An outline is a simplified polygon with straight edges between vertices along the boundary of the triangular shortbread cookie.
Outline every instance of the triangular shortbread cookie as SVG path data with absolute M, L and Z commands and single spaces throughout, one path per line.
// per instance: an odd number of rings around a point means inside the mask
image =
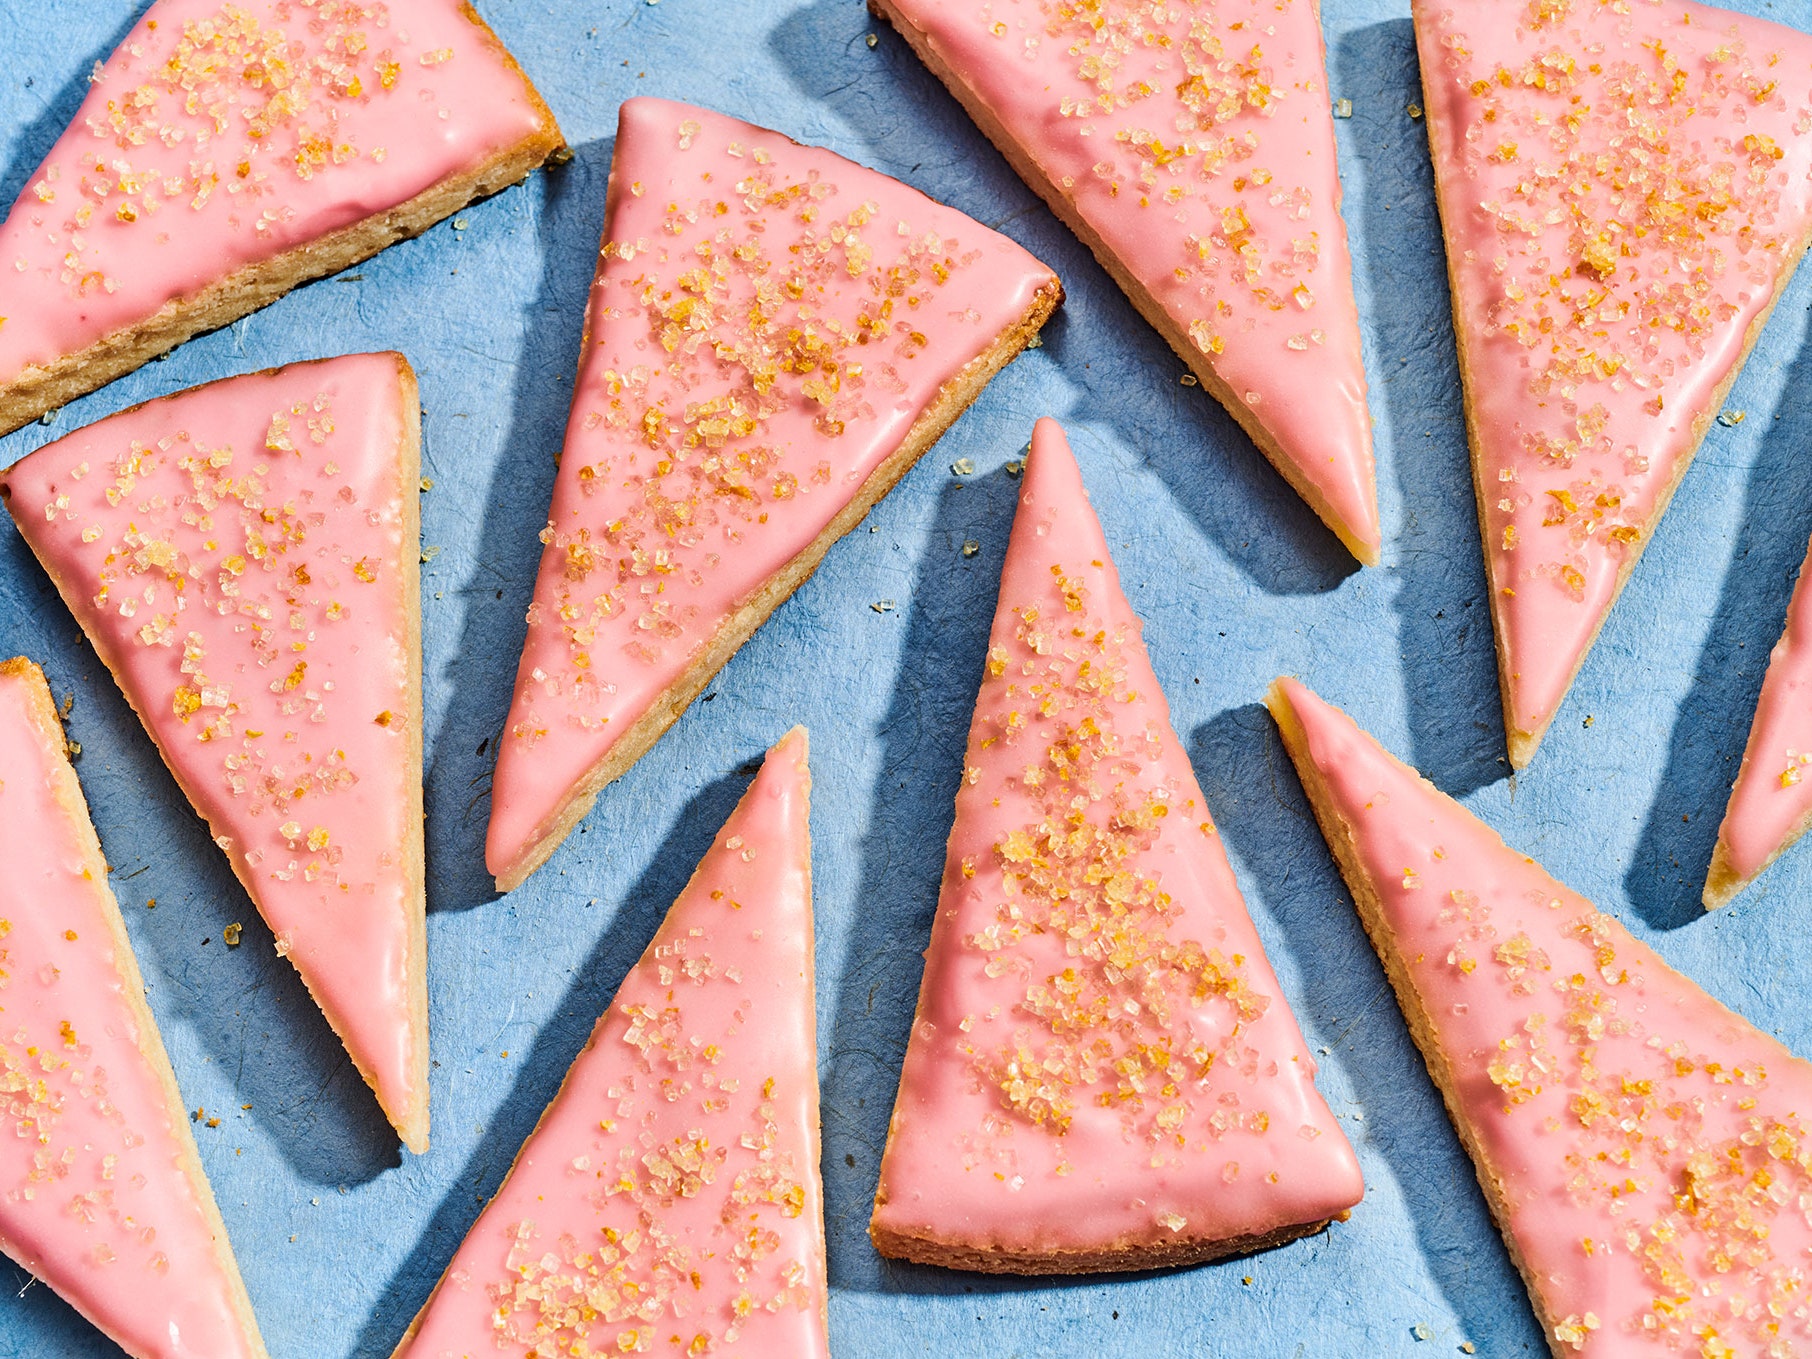
M 1679 0 L 1416 0 L 1415 21 L 1449 269 L 1510 756 L 1519 769 L 1533 754 L 1812 233 L 1812 137 L 1805 136 L 1812 83 L 1812 38 L 1775 24 Z
M 1268 698 L 1313 807 L 1486 1194 L 1556 1356 L 1798 1354 L 1812 1336 L 1808 1281 L 1812 1267 L 1812 1067 L 1717 1002 L 1577 894 L 1567 889 L 1295 680 L 1280 680 Z
M 799 728 L 778 743 L 604 1014 L 490 1205 L 481 1214 L 395 1355 L 428 1359 L 449 1355 L 726 1354 L 827 1359 L 827 1279 L 820 1175 L 807 739 Z
M 434 0 L 156 0 L 96 72 L 86 99 L 0 226 L 0 434 L 94 389 L 202 331 L 225 325 L 304 282 L 339 270 L 522 178 L 563 146 L 552 115 L 500 42 L 468 4 Z
M 1380 541 L 1371 430 L 1318 7 L 1309 0 L 1196 0 L 1167 4 L 1128 0 L 1073 5 L 1054 0 L 871 0 L 871 7 L 898 29 L 1031 187 L 1086 244 L 1131 300 L 1361 563 L 1378 564 Z
M 189 797 L 407 1145 L 422 1151 L 428 1134 L 418 523 L 419 411 L 415 377 L 400 354 L 369 354 L 325 360 L 219 381 L 130 409 L 43 447 L 0 476 L 0 496 Z
M 180 1093 L 144 995 L 144 987 L 48 689 L 35 664 L 16 658 L 0 666 L 0 929 L 0 1250 L 45 1282 L 130 1355 L 260 1359 L 266 1354 L 215 1201 L 202 1169 Z
M 641 756 L 756 628 L 928 448 L 997 371 L 1031 339 L 1062 296 L 1056 276 L 1014 243 L 888 177 L 768 131 L 688 105 L 639 98 L 623 104 L 584 348 L 511 710 L 497 756 L 486 858 L 501 890 L 511 890 L 546 859 L 607 785 Z
M 882 1254 L 989 1272 L 1060 1273 L 1183 1264 L 1274 1245 L 1316 1230 L 1360 1201 L 1364 1188 L 1353 1152 L 1313 1083 L 1315 1068 L 1255 931 L 1151 666 L 1062 430 L 1049 419 L 1038 422 L 1006 559 L 919 1003 L 884 1156 L 871 1231 Z
M 1812 558 L 1810 551 L 1789 604 L 1785 631 L 1772 652 L 1739 773 L 1732 790 L 1711 861 L 1703 899 L 1708 910 L 1728 903 L 1812 826 L 1812 692 L 1812 589 L 1806 584 Z

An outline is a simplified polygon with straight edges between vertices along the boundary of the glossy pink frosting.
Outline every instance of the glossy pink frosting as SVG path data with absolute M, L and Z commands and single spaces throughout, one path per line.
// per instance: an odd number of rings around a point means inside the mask
M 1211 367 L 1327 503 L 1335 529 L 1376 555 L 1380 542 L 1371 431 L 1319 16 L 1312 0 L 888 0 L 998 121 L 1021 151 L 1196 346 L 1191 363 Z
M 1754 876 L 1797 838 L 1812 807 L 1812 593 L 1806 585 L 1811 552 L 1790 600 L 1785 631 L 1773 650 L 1756 709 L 1742 767 L 1731 794 L 1719 836 L 1735 875 L 1744 880 Z
M 1502 1186 L 1507 1212 L 1500 1218 L 1559 1353 L 1765 1355 L 1801 1354 L 1812 1337 L 1812 1219 L 1812 1068 L 1675 972 L 1626 931 L 1384 751 L 1349 719 L 1293 680 L 1280 685 L 1306 735 L 1308 763 L 1326 789 L 1321 814 L 1348 830 L 1363 875 L 1381 903 L 1382 923 L 1368 922 L 1386 962 L 1414 988 L 1433 1033 L 1417 1034 L 1428 1056 L 1451 1064 L 1448 1109 L 1466 1126 Z
M 166 1095 L 167 1064 L 154 1069 L 137 1010 L 127 999 L 137 973 L 115 955 L 118 916 L 91 828 L 79 819 L 80 793 L 47 713 L 41 675 L 10 668 L 0 672 L 0 913 L 0 1247 L 142 1359 L 261 1359 L 265 1350 L 243 1327 L 234 1305 L 239 1292 L 223 1267 L 208 1216 L 183 1168 L 194 1146 Z
M 1047 418 L 1035 428 L 970 737 L 920 999 L 883 1164 L 874 1222 L 878 1231 L 1019 1254 L 1117 1249 L 1258 1235 L 1335 1216 L 1359 1202 L 1364 1190 L 1355 1156 L 1313 1083 L 1315 1067 L 1259 942 L 1153 671 L 1062 429 Z
M 820 1180 L 807 742 L 801 728 L 776 745 L 637 965 L 629 973 L 499 1191 L 467 1236 L 397 1359 L 466 1359 L 470 1356 L 732 1355 L 771 1359 L 827 1359 L 825 1254 Z
M 587 772 L 696 660 L 734 612 L 826 529 L 949 381 L 1025 316 L 1054 275 L 1016 244 L 899 183 L 825 151 L 705 110 L 648 98 L 622 105 L 604 237 L 575 391 L 516 688 L 495 771 L 486 864 L 499 877 L 537 850 Z
M 79 350 L 232 273 L 403 203 L 449 176 L 472 168 L 541 127 L 546 116 L 499 44 L 451 0 L 156 0 L 96 74 L 83 107 L 25 187 L 0 233 L 0 387 L 30 368 Z M 54 4 L 38 8 L 40 22 L 53 22 Z
M 1613 601 L 1626 560 L 1641 550 L 1704 425 L 1714 394 L 1743 354 L 1747 330 L 1770 306 L 1777 281 L 1797 263 L 1812 206 L 1812 39 L 1778 25 L 1677 0 L 1606 4 L 1591 0 L 1417 0 L 1416 26 L 1467 387 L 1480 507 L 1511 725 L 1531 735 L 1546 726 Z
M 414 996 L 426 980 L 410 974 L 411 939 L 422 918 L 421 867 L 409 854 L 422 771 L 410 733 L 421 703 L 408 656 L 416 542 L 406 538 L 400 447 L 415 411 L 405 409 L 400 355 L 370 353 L 218 381 L 125 411 L 37 450 L 0 477 L 0 494 L 256 903 L 394 1121 L 402 1124 L 427 1098 Z

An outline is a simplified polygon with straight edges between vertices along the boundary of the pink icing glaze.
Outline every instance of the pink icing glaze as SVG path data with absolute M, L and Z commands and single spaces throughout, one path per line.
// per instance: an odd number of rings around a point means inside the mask
M 807 741 L 797 728 L 776 746 L 593 1033 L 497 1195 L 476 1222 L 397 1359 L 459 1359 L 479 1355 L 729 1354 L 776 1359 L 826 1359 L 826 1273 L 819 1158 Z
M 0 232 L 0 387 L 34 366 L 77 351 L 224 276 L 401 204 L 449 176 L 468 170 L 544 125 L 544 112 L 497 42 L 449 0 L 157 0 L 99 70 L 81 110 L 24 190 Z
M 1718 835 L 1737 878 L 1747 879 L 1758 873 L 1801 834 L 1812 805 L 1812 731 L 1812 594 L 1806 583 L 1812 560 L 1810 552 L 1807 566 L 1803 566 L 1789 606 L 1786 627 L 1771 656 L 1741 768 Z
M 1349 546 L 1375 560 L 1380 542 L 1371 430 L 1318 12 L 1313 0 L 1120 0 L 1080 5 L 1060 0 L 888 0 L 1000 123 L 1021 151 L 1192 342 L 1191 366 L 1212 369 L 1246 406 L 1234 414 L 1261 425 L 1326 502 L 1324 515 Z
M 120 413 L 36 451 L 0 478 L 0 493 L 258 906 L 395 1123 L 426 1122 L 425 978 L 410 975 L 411 941 L 423 927 L 422 867 L 407 851 L 420 809 L 419 696 L 407 652 L 417 575 L 413 534 L 406 543 L 402 447 L 414 424 L 399 354 L 371 354 L 307 363 L 209 384 Z
M 877 1231 L 1024 1254 L 1228 1239 L 1321 1221 L 1352 1207 L 1364 1194 L 1357 1160 L 1312 1081 L 1315 1069 L 1250 920 L 1150 663 L 1061 428 L 1039 420 L 1006 559 L 986 670 L 974 719 L 915 1027 L 908 1048 L 873 1220 Z
M 1578 0 L 1437 0 L 1414 7 L 1463 356 L 1482 520 L 1511 727 L 1535 735 L 1551 718 L 1615 596 L 1622 571 L 1641 549 L 1695 445 L 1716 390 L 1742 356 L 1747 329 L 1770 308 L 1776 282 L 1798 261 L 1812 206 L 1812 40 L 1781 26 L 1677 0 L 1611 5 Z
M 1349 830 L 1366 881 L 1381 900 L 1382 926 L 1369 922 L 1381 953 L 1413 986 L 1433 1033 L 1417 1035 L 1427 1055 L 1452 1065 L 1448 1103 L 1501 1179 L 1508 1212 L 1499 1222 L 1513 1243 L 1557 1353 L 1799 1354 L 1812 1329 L 1806 1279 L 1812 1264 L 1812 1127 L 1812 1067 L 1715 1001 L 1595 908 L 1384 751 L 1349 719 L 1293 680 L 1284 680 L 1282 693 L 1307 734 L 1307 760 L 1327 790 L 1320 811 Z
M 705 110 L 649 98 L 622 105 L 600 266 L 516 689 L 496 767 L 486 864 L 499 877 L 537 851 L 587 772 L 692 664 L 738 608 L 822 533 L 950 380 L 1024 316 L 1055 277 L 1017 245 L 907 187 L 828 152 Z
M 182 1168 L 195 1155 L 184 1117 L 165 1095 L 175 1085 L 154 1035 L 144 1035 L 128 989 L 137 983 L 135 966 L 116 957 L 117 909 L 72 770 L 64 757 L 41 674 L 15 662 L 0 671 L 0 919 L 0 1247 L 142 1359 L 261 1359 L 264 1347 L 241 1325 L 234 1305 L 241 1292 L 227 1273 L 204 1207 Z

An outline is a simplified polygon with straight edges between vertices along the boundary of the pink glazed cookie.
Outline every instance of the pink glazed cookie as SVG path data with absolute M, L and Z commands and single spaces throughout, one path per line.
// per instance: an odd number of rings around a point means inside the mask
M 1555 1356 L 1801 1354 L 1812 1337 L 1812 1221 L 1812 1067 L 1720 1004 L 1577 894 L 1567 889 L 1298 682 L 1284 678 L 1268 698 L 1318 819 L 1520 1271 Z
M 740 646 L 1036 333 L 1063 295 L 1052 272 L 1007 238 L 883 175 L 729 117 L 665 100 L 632 99 L 621 107 L 599 268 L 516 686 L 496 765 L 485 860 L 501 891 L 513 889 L 546 860 L 607 785 L 643 755 Z
M 894 25 L 1026 181 L 1091 249 L 1122 290 L 1355 557 L 1376 566 L 1381 552 L 1371 429 L 1317 0 L 870 0 L 871 8 Z
M 1810 551 L 1789 603 L 1785 630 L 1772 652 L 1738 776 L 1732 790 L 1710 864 L 1702 901 L 1709 910 L 1727 904 L 1812 826 L 1812 648 L 1812 591 L 1806 584 L 1812 558 Z
M 331 359 L 223 380 L 135 407 L 43 447 L 0 476 L 0 496 L 251 897 L 410 1149 L 427 1149 L 428 1111 L 419 585 L 419 411 L 416 380 L 403 356 L 389 352 Z
M 199 1159 L 185 1107 L 144 995 L 144 987 L 49 691 L 37 666 L 18 658 L 0 666 L 0 938 L 0 1250 L 49 1286 L 135 1359 L 263 1359 L 266 1353 L 220 1216 Z
M 1679 0 L 1415 0 L 1414 15 L 1450 279 L 1510 758 L 1518 769 L 1529 762 L 1812 234 L 1812 38 L 1779 25 Z
M 882 1254 L 972 1270 L 1036 1274 L 1137 1269 L 1185 1264 L 1280 1244 L 1345 1216 L 1365 1192 L 1354 1154 L 1312 1081 L 1316 1068 L 1268 963 L 1163 697 L 1062 430 L 1049 419 L 1038 422 L 1007 555 L 919 1002 L 882 1166 L 870 1234 Z
M 825 1255 L 819 1136 L 807 737 L 797 728 L 777 744 L 597 1026 L 495 1197 L 475 1223 L 394 1359 L 541 1359 L 628 1354 L 736 1356 L 740 1359 L 828 1359 Z
M 464 0 L 156 0 L 96 72 L 86 100 L 0 225 L 0 434 L 94 389 L 203 331 L 225 325 L 311 279 L 336 272 L 518 180 L 564 147 L 554 117 L 495 35 Z M 41 16 L 80 0 L 46 0 L 34 8 Z

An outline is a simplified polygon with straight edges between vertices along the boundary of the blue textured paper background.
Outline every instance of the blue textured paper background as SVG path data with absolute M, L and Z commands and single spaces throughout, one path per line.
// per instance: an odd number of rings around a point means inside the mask
M 1726 791 L 1812 520 L 1812 358 L 1803 357 L 1812 270 L 1789 290 L 1732 398 L 1747 422 L 1713 431 L 1531 770 L 1509 785 L 1443 275 L 1407 9 L 1402 0 L 1324 0 L 1332 92 L 1354 104 L 1339 133 L 1377 431 L 1386 565 L 1360 573 L 1207 396 L 1178 384 L 1180 364 L 893 35 L 853 0 L 480 0 L 559 116 L 577 157 L 336 279 L 319 282 L 0 442 L 0 464 L 129 403 L 233 373 L 337 352 L 398 347 L 416 364 L 426 405 L 424 606 L 434 1150 L 407 1157 L 10 523 L 0 522 L 0 654 L 28 653 L 74 703 L 81 775 L 186 1100 L 222 1117 L 197 1137 L 274 1357 L 387 1356 L 749 776 L 753 758 L 795 720 L 813 730 L 820 1040 L 834 1347 L 838 1356 L 1383 1356 L 1544 1351 L 1523 1293 L 1258 699 L 1275 672 L 1295 671 L 1726 1002 L 1811 1053 L 1812 848 L 1802 847 L 1727 913 L 1704 918 L 1697 897 Z M 1246 1261 L 1146 1277 L 1020 1282 L 888 1264 L 868 1246 L 865 1223 L 921 963 L 1015 487 L 1003 470 L 1045 413 L 1065 419 L 1187 745 L 1286 993 L 1323 1062 L 1320 1084 L 1360 1152 L 1369 1192 L 1347 1225 Z M 1058 269 L 1070 293 L 1042 348 L 1020 358 L 755 639 L 528 886 L 498 900 L 481 868 L 489 754 L 507 706 L 598 237 L 618 102 L 636 92 L 702 102 L 873 164 L 1009 233 Z M 129 0 L 0 0 L 0 201 L 11 202 L 139 6 Z M 0 1357 L 85 1359 L 117 1354 L 44 1287 L 0 1263 Z M 1812 2 L 1739 5 L 1812 29 Z M 229 921 L 247 926 L 239 949 L 220 943 Z

